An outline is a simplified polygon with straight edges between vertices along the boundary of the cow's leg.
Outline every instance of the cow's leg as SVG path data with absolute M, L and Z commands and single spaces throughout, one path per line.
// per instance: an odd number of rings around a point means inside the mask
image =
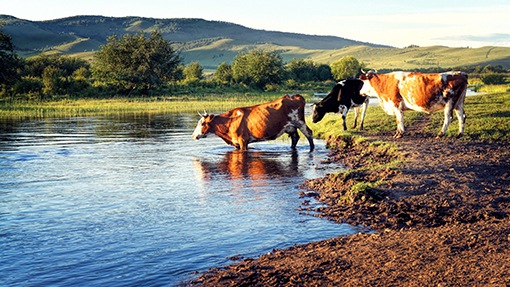
M 290 132 L 288 133 L 291 138 L 292 142 L 291 147 L 291 149 L 295 150 L 300 137 L 298 132 L 297 131 L 297 130 L 293 132 Z
M 447 129 L 451 122 L 452 118 L 453 107 L 452 100 L 451 100 L 449 101 L 448 101 L 444 108 L 444 121 L 443 126 L 440 132 L 436 137 L 437 138 L 441 138 L 445 134 Z
M 404 120 L 403 113 L 402 109 L 395 107 L 394 109 L 395 117 L 396 115 L 397 130 L 394 136 L 394 138 L 401 138 L 403 135 L 405 130 L 404 127 Z
M 463 93 L 457 102 L 457 103 L 454 109 L 456 113 L 457 118 L 459 122 L 459 129 L 457 137 L 458 138 L 462 137 L 464 133 L 466 115 L 464 109 L 464 100 L 466 92 L 465 90 Z
M 459 108 L 455 109 L 456 115 L 459 122 L 459 131 L 457 137 L 458 138 L 462 137 L 464 132 L 466 115 L 464 110 L 463 107 L 463 103 L 461 108 Z
M 357 122 L 359 111 L 360 107 L 359 109 L 359 106 L 355 107 L 354 108 L 354 122 L 352 128 L 352 129 L 356 128 Z
M 363 104 L 363 109 L 361 117 L 360 129 L 358 130 L 362 131 L 363 129 L 364 120 L 368 106 L 369 102 L 369 97 L 366 97 L 366 99 L 364 103 Z
M 340 105 L 339 109 L 341 110 L 343 123 L 343 129 L 344 131 L 347 130 L 346 122 L 346 118 L 349 108 L 343 105 Z
M 298 129 L 304 134 L 307 139 L 309 143 L 310 148 L 310 152 L 314 150 L 313 133 L 309 128 L 304 121 L 300 121 L 298 124 Z
M 238 149 L 242 150 L 245 151 L 243 150 L 248 150 L 249 139 L 246 139 L 242 137 L 238 137 L 238 141 L 239 147 Z

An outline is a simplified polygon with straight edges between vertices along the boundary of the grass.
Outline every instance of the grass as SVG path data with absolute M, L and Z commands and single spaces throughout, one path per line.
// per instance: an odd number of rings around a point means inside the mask
M 484 89 L 487 91 L 498 91 L 496 92 L 488 92 L 479 95 L 467 97 L 465 101 L 465 111 L 467 116 L 465 130 L 463 140 L 505 141 L 510 143 L 510 96 L 508 85 L 501 85 L 497 86 L 489 86 Z M 347 121 L 348 131 L 342 131 L 342 120 L 340 115 L 336 114 L 327 114 L 322 121 L 316 124 L 311 123 L 311 119 L 308 119 L 308 125 L 314 132 L 314 136 L 320 138 L 326 138 L 330 136 L 355 135 L 359 135 L 396 130 L 396 121 L 394 116 L 389 116 L 379 107 L 369 107 L 366 115 L 364 127 L 365 132 L 358 132 L 350 128 L 353 122 L 354 113 L 350 111 L 347 117 Z M 441 110 L 432 114 L 432 119 L 427 125 L 426 130 L 436 135 L 441 128 L 444 120 L 444 115 Z M 404 122 L 406 127 L 414 124 L 424 113 L 408 111 L 404 113 Z M 455 137 L 458 132 L 458 122 L 455 115 L 446 133 L 446 137 Z
M 492 142 L 504 141 L 505 142 L 510 142 L 510 93 L 506 92 L 500 92 L 498 93 L 491 93 L 483 94 L 466 98 L 465 103 L 465 111 L 467 116 L 464 137 L 461 139 L 468 140 L 482 140 Z M 429 126 L 430 128 L 442 125 L 443 116 L 440 114 L 435 114 Z M 445 136 L 455 136 L 458 130 L 455 128 L 458 124 L 456 118 L 454 118 Z
M 175 113 L 203 111 L 205 109 L 211 112 L 227 111 L 234 108 L 242 106 L 249 106 L 279 98 L 283 95 L 275 93 L 262 95 L 242 94 L 215 95 L 203 96 L 181 96 L 147 99 L 90 99 L 47 101 L 40 102 L 36 101 L 22 102 L 12 103 L 0 102 L 0 118 L 31 118 L 54 117 L 68 117 L 85 116 L 136 113 L 153 114 Z
M 376 142 L 370 143 L 368 147 L 361 145 L 367 140 L 363 135 L 385 131 L 392 131 L 396 129 L 395 117 L 387 115 L 380 107 L 369 107 L 365 121 L 365 132 L 360 132 L 350 129 L 346 131 L 342 131 L 342 121 L 341 116 L 334 114 L 327 114 L 322 121 L 316 124 L 311 123 L 311 118 L 307 118 L 309 127 L 314 131 L 314 136 L 319 138 L 342 137 L 342 142 L 351 142 L 360 149 L 358 153 L 360 158 L 371 153 L 383 153 L 395 155 L 393 159 L 386 163 L 374 163 L 369 166 L 345 171 L 330 175 L 325 181 L 325 185 L 333 185 L 338 178 L 343 178 L 342 185 L 346 187 L 351 184 L 346 193 L 338 200 L 337 204 L 353 203 L 355 200 L 369 197 L 372 189 L 385 182 L 379 179 L 367 180 L 355 176 L 350 180 L 346 180 L 348 174 L 355 174 L 372 171 L 372 172 L 383 173 L 386 169 L 398 170 L 402 162 L 398 154 L 398 148 L 395 143 Z M 480 140 L 489 142 L 510 143 L 510 93 L 506 91 L 483 94 L 467 97 L 465 101 L 465 111 L 467 115 L 465 134 L 460 140 Z M 432 117 L 426 129 L 434 134 L 441 128 L 444 117 L 442 112 L 435 112 Z M 413 124 L 423 113 L 415 112 L 404 112 L 404 119 L 406 126 Z M 458 131 L 456 127 L 458 124 L 455 118 L 446 134 L 447 137 L 455 137 Z M 347 118 L 348 125 L 352 125 L 354 113 L 350 112 Z M 496 87 L 497 92 L 507 87 Z
M 342 131 L 342 118 L 340 114 L 334 114 L 328 113 L 320 122 L 315 124 L 311 122 L 311 118 L 307 123 L 314 132 L 314 136 L 321 138 L 325 138 L 332 136 L 358 134 L 357 132 L 359 128 L 360 120 L 359 118 L 356 129 L 351 129 L 354 121 L 354 114 L 352 111 L 347 114 L 347 123 L 348 131 Z M 375 107 L 368 107 L 364 124 L 364 131 L 371 133 L 377 133 L 385 131 L 396 130 L 396 126 L 395 117 L 387 115 L 380 106 Z M 412 111 L 404 112 L 404 122 L 406 126 L 411 124 L 420 117 L 421 113 Z

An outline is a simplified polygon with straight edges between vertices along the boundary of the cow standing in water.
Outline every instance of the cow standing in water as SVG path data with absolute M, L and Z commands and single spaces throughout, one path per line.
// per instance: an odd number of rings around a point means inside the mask
M 360 90 L 364 83 L 358 79 L 350 79 L 341 81 L 334 86 L 332 90 L 321 102 L 314 104 L 314 107 L 312 117 L 312 122 L 315 123 L 319 122 L 328 112 L 337 113 L 342 112 L 343 126 L 343 130 L 347 130 L 346 121 L 346 117 L 348 112 L 351 107 L 355 107 L 355 114 L 353 128 L 356 127 L 359 111 L 359 107 L 363 104 L 363 110 L 361 118 L 360 130 L 362 130 L 365 116 L 369 101 L 369 97 L 360 95 Z
M 378 74 L 375 72 L 371 71 L 359 77 L 364 83 L 361 94 L 378 97 L 380 101 L 380 105 L 387 114 L 396 116 L 397 126 L 397 130 L 394 137 L 398 138 L 402 137 L 404 132 L 403 111 L 412 110 L 430 113 L 439 110 L 444 110 L 444 123 L 442 129 L 436 137 L 443 137 L 451 121 L 454 110 L 459 121 L 459 130 L 457 138 L 463 136 L 465 123 L 464 101 L 466 94 L 468 82 L 468 77 L 466 73 L 462 72 L 457 72 L 435 73 L 427 74 L 407 72 L 395 72 L 388 74 Z
M 249 107 L 237 108 L 217 116 L 205 114 L 200 119 L 192 136 L 196 140 L 206 137 L 209 134 L 215 134 L 224 140 L 227 144 L 235 147 L 241 150 L 247 150 L 249 143 L 262 141 L 273 140 L 285 133 L 289 134 L 292 140 L 291 148 L 294 150 L 299 139 L 298 129 L 306 136 L 310 145 L 310 152 L 314 149 L 313 136 L 312 132 L 305 123 L 304 116 L 305 99 L 300 95 L 287 95 L 279 99 L 266 103 Z

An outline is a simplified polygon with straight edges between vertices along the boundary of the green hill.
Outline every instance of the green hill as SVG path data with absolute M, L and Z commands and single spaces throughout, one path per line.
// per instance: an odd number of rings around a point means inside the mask
M 510 68 L 510 47 L 486 47 L 474 49 L 464 48 L 452 48 L 440 46 L 403 48 L 396 48 L 330 36 L 321 36 L 252 29 L 232 23 L 199 19 L 163 19 L 132 17 L 78 16 L 46 21 L 29 21 L 6 15 L 0 15 L 0 22 L 6 22 L 3 31 L 11 36 L 19 54 L 24 57 L 36 55 L 42 52 L 72 55 L 92 60 L 94 51 L 98 50 L 100 46 L 105 44 L 108 36 L 129 33 L 160 31 L 165 39 L 171 40 L 174 46 L 184 59 L 186 64 L 197 60 L 205 69 L 214 69 L 223 62 L 230 63 L 239 52 L 259 48 L 279 51 L 286 62 L 294 58 L 307 58 L 322 63 L 331 63 L 345 56 L 350 55 L 367 64 L 372 68 L 383 69 L 404 69 L 467 66 L 492 64 Z

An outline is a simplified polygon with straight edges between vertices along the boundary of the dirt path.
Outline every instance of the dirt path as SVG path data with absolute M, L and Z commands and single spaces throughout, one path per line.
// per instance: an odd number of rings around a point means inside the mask
M 397 143 L 401 152 L 400 159 L 405 162 L 399 169 L 391 168 L 358 172 L 344 176 L 333 176 L 307 182 L 302 186 L 308 189 L 304 194 L 315 197 L 329 205 L 319 209 L 320 216 L 335 221 L 367 226 L 376 232 L 345 236 L 271 252 L 256 259 L 249 258 L 226 267 L 212 270 L 200 276 L 192 285 L 217 286 L 510 286 L 510 147 L 509 143 L 497 144 L 449 139 L 438 139 L 422 130 L 430 118 L 424 116 L 421 121 L 409 126 L 405 138 L 393 139 L 390 133 L 371 136 L 366 144 L 332 151 L 328 161 L 341 162 L 355 168 L 389 162 L 396 159 L 392 155 L 369 147 L 370 142 L 384 141 Z M 346 197 L 347 188 L 361 180 L 384 180 L 386 183 L 359 195 Z

